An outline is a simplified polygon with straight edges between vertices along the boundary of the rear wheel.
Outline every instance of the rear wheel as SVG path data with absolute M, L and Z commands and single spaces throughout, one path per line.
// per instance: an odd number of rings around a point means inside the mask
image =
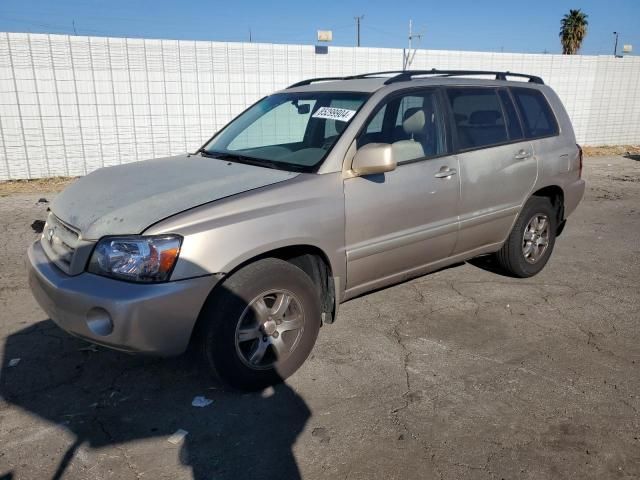
M 523 278 L 533 276 L 542 270 L 546 264 L 552 252 L 555 242 L 557 227 L 557 213 L 548 198 L 534 196 L 527 201 L 503 247 L 496 253 L 496 258 L 501 267 L 512 275 Z
M 304 362 L 314 346 L 321 323 L 321 308 L 318 290 L 310 278 L 299 268 L 287 262 L 273 258 L 266 258 L 249 265 L 236 272 L 217 288 L 203 310 L 199 325 L 198 334 L 205 363 L 221 380 L 233 387 L 244 390 L 257 390 L 280 382 L 295 372 Z

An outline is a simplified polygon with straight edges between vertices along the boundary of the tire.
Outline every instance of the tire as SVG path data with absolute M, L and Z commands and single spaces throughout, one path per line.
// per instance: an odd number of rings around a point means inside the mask
M 215 289 L 204 308 L 199 319 L 197 333 L 204 362 L 210 372 L 231 387 L 252 392 L 281 382 L 295 372 L 304 362 L 314 346 L 321 323 L 321 306 L 318 288 L 301 269 L 285 261 L 273 258 L 266 258 L 246 266 L 236 272 Z
M 503 246 L 496 254 L 497 262 L 503 270 L 515 277 L 526 278 L 537 274 L 543 269 L 549 259 L 555 244 L 557 225 L 557 213 L 548 198 L 533 196 L 526 202 L 509 236 Z M 546 227 L 541 227 L 543 218 L 546 219 Z

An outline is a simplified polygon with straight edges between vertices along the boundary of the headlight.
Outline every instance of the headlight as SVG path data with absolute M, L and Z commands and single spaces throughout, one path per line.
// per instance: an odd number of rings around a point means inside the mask
M 162 282 L 168 280 L 179 254 L 182 238 L 176 235 L 152 236 L 105 237 L 99 241 L 94 250 L 87 270 L 92 273 L 137 282 Z

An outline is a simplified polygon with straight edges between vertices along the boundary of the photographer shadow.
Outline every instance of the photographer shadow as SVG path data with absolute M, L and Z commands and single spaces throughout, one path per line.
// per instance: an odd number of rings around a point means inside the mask
M 38 473 L 39 478 L 62 478 L 80 447 L 94 449 L 114 446 L 125 470 L 130 463 L 123 451 L 133 441 L 156 438 L 153 447 L 158 454 L 141 455 L 136 468 L 172 468 L 172 451 L 179 452 L 180 463 L 190 466 L 194 480 L 235 478 L 286 479 L 301 478 L 291 447 L 312 414 L 303 399 L 284 383 L 263 392 L 244 394 L 225 389 L 198 367 L 191 354 L 167 360 L 131 355 L 92 346 L 63 332 L 49 319 L 9 335 L 5 342 L 0 379 L 0 396 L 6 402 L 71 433 L 75 439 L 60 460 L 55 471 Z M 191 406 L 193 398 L 200 395 L 210 398 L 214 403 L 202 408 Z M 175 447 L 166 440 L 179 429 L 189 432 Z M 22 478 L 19 471 L 0 472 L 0 479 Z M 11 367 L 11 360 L 18 358 L 21 362 Z

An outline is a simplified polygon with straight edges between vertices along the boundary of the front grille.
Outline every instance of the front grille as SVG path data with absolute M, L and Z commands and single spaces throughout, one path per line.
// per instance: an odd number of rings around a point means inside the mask
M 53 263 L 66 273 L 71 273 L 73 259 L 80 237 L 78 232 L 58 219 L 53 213 L 49 213 L 48 217 L 43 230 L 41 241 L 44 251 Z

